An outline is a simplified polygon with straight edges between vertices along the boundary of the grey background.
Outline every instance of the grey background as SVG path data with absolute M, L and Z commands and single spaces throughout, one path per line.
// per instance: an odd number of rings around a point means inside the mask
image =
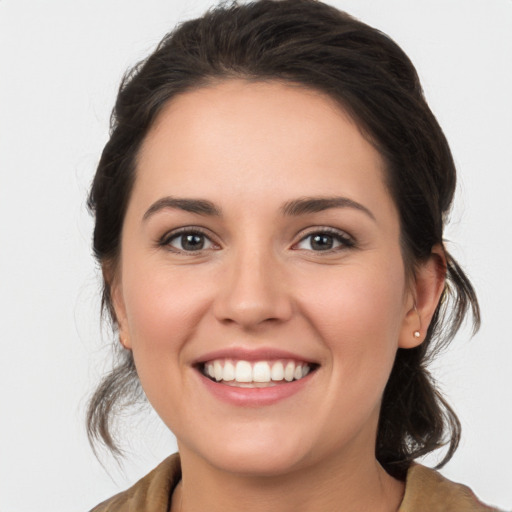
M 94 457 L 86 441 L 83 423 L 86 397 L 110 362 L 109 335 L 99 331 L 99 278 L 90 250 L 92 222 L 85 209 L 85 198 L 101 150 L 107 139 L 109 115 L 123 70 L 145 56 L 177 21 L 201 14 L 212 2 L 205 0 L 47 0 L 1 0 L 0 9 L 0 511 L 84 511 L 133 482 L 175 449 L 175 442 L 153 413 L 146 412 L 128 417 L 122 434 L 128 443 L 128 457 L 122 470 L 107 455 L 103 459 L 107 472 Z M 481 301 L 484 324 L 479 334 L 469 342 L 467 332 L 463 332 L 433 370 L 441 387 L 457 410 L 465 433 L 458 453 L 442 472 L 450 478 L 470 485 L 483 500 L 510 509 L 512 502 L 511 440 L 512 338 L 511 330 L 512 176 L 512 1 L 504 0 L 341 0 L 330 2 L 388 33 L 404 48 L 418 68 L 429 101 L 449 139 L 460 173 L 456 204 L 447 233 L 448 246 L 473 279 Z

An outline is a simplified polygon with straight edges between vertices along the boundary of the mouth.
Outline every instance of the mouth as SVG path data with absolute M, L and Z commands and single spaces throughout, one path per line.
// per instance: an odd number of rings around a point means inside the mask
M 311 362 L 289 359 L 278 359 L 251 361 L 240 359 L 219 358 L 202 362 L 197 365 L 198 370 L 211 381 L 233 387 L 242 388 L 264 388 L 284 385 L 301 380 L 317 369 L 319 365 Z

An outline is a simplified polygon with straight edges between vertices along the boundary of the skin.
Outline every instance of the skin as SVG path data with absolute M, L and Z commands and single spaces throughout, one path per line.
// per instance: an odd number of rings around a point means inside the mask
M 380 402 L 398 347 L 410 348 L 422 342 L 441 292 L 444 279 L 442 250 L 434 247 L 432 257 L 418 268 L 415 280 L 407 280 L 399 242 L 400 226 L 397 210 L 384 181 L 384 165 L 380 155 L 338 105 L 321 93 L 282 83 L 229 80 L 180 95 L 165 107 L 147 136 L 138 159 L 137 176 L 123 226 L 121 256 L 111 287 L 123 346 L 132 350 L 141 382 L 151 404 L 178 439 L 184 478 L 174 493 L 172 509 L 221 511 L 397 510 L 404 491 L 403 483 L 391 478 L 376 461 L 374 451 Z M 260 407 L 242 407 L 220 401 L 207 391 L 193 362 L 208 351 L 232 347 L 269 347 L 292 351 L 320 365 L 299 392 L 277 403 Z M 340 207 L 294 216 L 282 214 L 284 203 L 306 197 L 330 198 L 334 195 L 351 199 L 366 208 Z M 166 196 L 212 201 L 222 215 L 205 215 L 168 207 L 146 214 L 154 204 Z M 181 238 L 170 236 L 179 229 L 193 226 L 205 232 L 202 251 L 184 251 Z M 311 244 L 311 233 L 324 233 L 328 227 L 351 241 L 333 239 L 334 247 L 326 252 Z

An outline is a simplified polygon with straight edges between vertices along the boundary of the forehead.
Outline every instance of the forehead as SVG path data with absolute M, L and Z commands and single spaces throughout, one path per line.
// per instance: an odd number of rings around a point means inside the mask
M 338 103 L 323 93 L 296 85 L 277 82 L 252 82 L 245 80 L 229 80 L 178 95 L 165 106 L 147 135 L 138 157 L 136 191 L 151 201 L 164 192 L 174 195 L 207 195 L 215 201 L 215 196 L 224 196 L 228 193 L 235 197 L 253 200 L 261 196 L 275 196 L 276 200 L 291 199 L 302 195 L 324 195 L 343 194 L 355 199 L 364 197 L 370 202 L 390 200 L 384 181 L 384 166 L 380 154 L 363 136 L 358 127 Z

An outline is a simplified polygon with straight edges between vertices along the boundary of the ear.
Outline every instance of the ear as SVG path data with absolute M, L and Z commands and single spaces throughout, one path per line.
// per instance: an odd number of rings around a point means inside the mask
M 412 281 L 407 300 L 407 311 L 404 318 L 398 344 L 399 348 L 413 348 L 421 344 L 425 339 L 427 331 L 444 289 L 447 265 L 444 249 L 439 243 L 433 247 L 429 258 L 418 266 Z
M 105 284 L 109 289 L 109 293 L 112 307 L 115 315 L 114 320 L 117 325 L 119 336 L 119 341 L 125 349 L 131 350 L 132 347 L 129 335 L 126 311 L 121 281 L 118 276 L 107 267 L 103 267 L 102 271 Z

